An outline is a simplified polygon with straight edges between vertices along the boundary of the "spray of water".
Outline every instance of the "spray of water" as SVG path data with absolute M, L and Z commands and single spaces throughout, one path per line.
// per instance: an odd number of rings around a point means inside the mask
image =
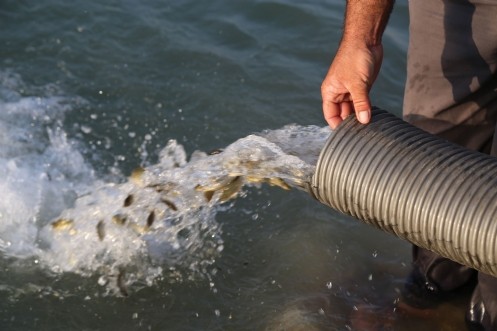
M 160 153 L 158 163 L 144 168 L 137 168 L 129 178 L 119 183 L 106 182 L 98 178 L 82 156 L 81 147 L 67 138 L 62 123 L 64 113 L 71 110 L 71 105 L 82 100 L 52 96 L 28 97 L 17 94 L 23 81 L 15 75 L 3 73 L 0 109 L 0 169 L 7 179 L 0 186 L 3 197 L 0 201 L 0 250 L 4 255 L 19 258 L 35 258 L 41 268 L 51 273 L 74 273 L 84 276 L 100 275 L 99 284 L 107 286 L 111 292 L 127 295 L 130 286 L 136 283 L 151 285 L 158 277 L 174 277 L 179 280 L 208 275 L 207 269 L 223 251 L 222 230 L 215 217 L 217 212 L 227 206 L 226 202 L 236 197 L 246 185 L 260 185 L 265 183 L 287 189 L 305 187 L 311 177 L 319 151 L 330 132 L 327 128 L 293 125 L 248 136 L 211 155 L 198 151 L 193 153 L 188 161 L 183 147 L 173 140 L 169 141 Z

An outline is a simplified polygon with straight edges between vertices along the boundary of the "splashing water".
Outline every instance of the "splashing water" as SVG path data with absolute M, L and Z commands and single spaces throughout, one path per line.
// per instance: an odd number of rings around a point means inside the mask
M 4 197 L 0 202 L 0 249 L 4 255 L 20 258 L 35 257 L 44 269 L 56 274 L 70 272 L 85 276 L 101 275 L 99 285 L 108 285 L 109 291 L 126 295 L 129 287 L 136 283 L 151 285 L 155 279 L 169 275 L 179 280 L 208 275 L 207 269 L 223 251 L 222 231 L 215 218 L 217 212 L 228 206 L 223 203 L 237 196 L 244 185 L 256 185 L 266 183 L 286 189 L 305 188 L 312 175 L 319 152 L 330 132 L 328 128 L 292 125 L 248 136 L 211 155 L 198 151 L 192 154 L 189 161 L 183 147 L 172 139 L 160 153 L 158 162 L 146 168 L 139 168 L 123 183 L 105 183 L 97 179 L 93 170 L 85 161 L 76 143 L 68 140 L 62 127 L 61 118 L 74 102 L 83 101 L 57 97 L 30 98 L 17 95 L 9 89 L 0 94 L 5 101 L 0 104 L 0 170 L 8 175 L 0 187 Z M 4 86 L 19 83 L 21 79 L 3 74 Z

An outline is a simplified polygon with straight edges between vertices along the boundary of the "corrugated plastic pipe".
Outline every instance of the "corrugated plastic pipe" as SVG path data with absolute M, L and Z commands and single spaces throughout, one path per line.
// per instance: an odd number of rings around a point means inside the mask
M 349 116 L 331 135 L 321 152 L 311 184 L 311 193 L 321 202 L 341 212 L 345 213 L 448 258 L 497 277 L 497 158 L 463 148 L 425 132 L 382 110 L 374 109 L 371 124 L 365 125 L 358 123 L 354 116 Z

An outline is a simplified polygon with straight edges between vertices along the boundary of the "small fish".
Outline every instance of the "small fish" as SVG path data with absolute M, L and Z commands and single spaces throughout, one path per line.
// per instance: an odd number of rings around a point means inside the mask
M 100 220 L 97 225 L 96 228 L 99 240 L 102 241 L 104 240 L 105 236 L 105 224 L 103 220 Z
M 207 191 L 205 192 L 204 193 L 204 197 L 206 198 L 207 202 L 210 202 L 211 201 L 214 194 L 214 191 Z
M 130 176 L 130 180 L 134 183 L 138 185 L 144 184 L 143 183 L 143 175 L 145 171 L 146 170 L 142 167 L 136 167 L 132 172 Z
M 268 183 L 273 186 L 277 186 L 285 190 L 291 190 L 291 188 L 285 181 L 280 178 L 274 177 L 276 178 L 270 178 L 268 179 Z
M 245 180 L 250 183 L 258 184 L 263 183 L 266 181 L 266 178 L 253 176 L 245 176 Z
M 112 216 L 112 221 L 116 224 L 120 225 L 124 225 L 125 224 L 127 219 L 126 215 L 121 214 L 117 214 Z
M 159 184 L 155 184 L 151 185 L 147 185 L 148 188 L 152 188 L 153 189 L 157 192 L 160 193 L 164 191 L 164 186 Z
M 145 234 L 147 232 L 148 228 L 144 226 L 139 225 L 133 222 L 128 224 L 128 227 L 132 229 L 136 234 L 141 235 Z
M 283 179 L 277 177 L 271 178 L 267 178 L 252 176 L 246 176 L 245 178 L 247 182 L 252 183 L 258 184 L 261 183 L 267 183 L 272 186 L 277 186 L 285 190 L 290 190 L 291 186 L 286 183 Z
M 147 218 L 147 227 L 148 227 L 152 226 L 155 220 L 155 212 L 153 211 L 152 210 Z
M 221 149 L 213 149 L 215 150 L 211 150 L 208 154 L 209 155 L 216 155 L 221 153 L 225 150 Z
M 74 221 L 71 219 L 60 218 L 50 224 L 54 230 L 62 230 L 71 228 L 73 225 Z
M 125 272 L 124 270 L 120 270 L 118 274 L 116 284 L 117 282 L 117 286 L 120 292 L 124 297 L 128 297 L 129 296 L 125 282 Z
M 227 179 L 209 186 L 205 186 L 197 185 L 195 188 L 196 191 L 204 192 L 204 195 L 209 202 L 216 192 L 220 192 L 219 201 L 223 202 L 227 201 L 236 196 L 243 185 L 244 182 L 242 176 L 234 176 Z
M 161 201 L 165 204 L 171 209 L 174 211 L 177 211 L 178 209 L 176 205 L 171 201 L 165 198 L 161 198 Z
M 164 192 L 168 192 L 174 190 L 176 185 L 173 183 L 159 183 L 157 184 L 150 184 L 145 187 L 150 188 L 151 188 L 155 190 L 156 192 L 160 193 Z
M 131 194 L 129 195 L 128 195 L 124 201 L 123 205 L 124 207 L 128 207 L 133 203 L 134 199 L 133 195 Z
M 243 185 L 243 179 L 241 176 L 237 176 L 227 185 L 222 189 L 221 194 L 219 199 L 221 202 L 225 202 L 237 196 L 238 193 Z
M 220 180 L 208 185 L 203 186 L 199 184 L 195 186 L 195 190 L 201 192 L 206 192 L 211 191 L 215 192 L 220 190 L 224 188 L 224 187 L 228 185 L 233 181 L 232 177 L 228 177 L 227 179 Z

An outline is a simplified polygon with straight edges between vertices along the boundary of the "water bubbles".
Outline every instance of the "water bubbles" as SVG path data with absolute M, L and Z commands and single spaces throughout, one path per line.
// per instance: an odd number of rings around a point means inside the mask
M 82 126 L 80 128 L 82 132 L 86 134 L 90 134 L 92 132 L 92 128 L 88 126 L 84 125 L 80 125 Z
M 327 289 L 331 290 L 333 286 L 332 282 L 330 281 L 326 283 L 326 285 Z
M 216 317 L 220 317 L 221 315 L 221 313 L 219 309 L 215 309 L 214 312 L 214 313 Z
M 284 189 L 301 188 L 314 172 L 314 165 L 303 160 L 289 144 L 280 144 L 290 132 L 299 132 L 298 126 L 288 127 L 278 132 L 269 131 L 239 139 L 214 156 L 198 151 L 189 161 L 183 147 L 172 139 L 161 151 L 157 163 L 134 173 L 129 180 L 115 183 L 96 178 L 95 172 L 85 161 L 81 152 L 62 128 L 62 115 L 69 107 L 66 99 L 41 97 L 25 98 L 16 95 L 14 102 L 1 104 L 0 123 L 0 172 L 6 175 L 7 180 L 1 183 L 0 218 L 0 249 L 14 257 L 32 257 L 35 264 L 57 274 L 69 272 L 85 277 L 95 277 L 97 284 L 112 293 L 130 294 L 134 286 L 152 286 L 157 279 L 180 281 L 202 277 L 209 280 L 215 273 L 213 264 L 224 251 L 223 233 L 215 217 L 222 204 L 243 194 L 244 185 L 272 185 Z M 143 152 L 156 135 L 156 130 L 143 135 Z M 93 134 L 92 126 L 82 125 L 78 129 L 85 134 Z M 139 136 L 125 123 L 124 128 L 131 139 Z M 98 139 L 95 144 L 111 148 L 110 140 Z M 104 113 L 90 113 L 90 120 L 98 120 Z M 127 161 L 127 155 L 115 155 L 116 162 Z M 218 291 L 212 281 L 209 287 L 214 294 Z M 254 221 L 261 217 L 258 213 L 249 214 Z M 104 95 L 104 90 L 98 90 L 98 95 Z M 136 312 L 132 318 L 139 318 Z M 184 113 L 180 107 L 177 112 Z M 220 310 L 214 313 L 220 316 Z
M 100 276 L 97 282 L 99 284 L 97 285 L 104 286 L 108 283 L 108 282 L 107 278 L 104 276 Z

